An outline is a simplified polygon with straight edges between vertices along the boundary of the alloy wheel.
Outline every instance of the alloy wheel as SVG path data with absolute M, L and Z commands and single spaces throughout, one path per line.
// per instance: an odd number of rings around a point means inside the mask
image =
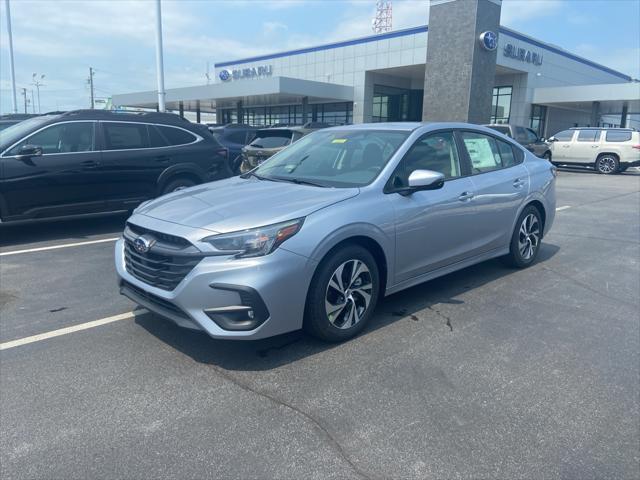
M 598 169 L 601 173 L 606 174 L 613 173 L 616 169 L 616 160 L 612 157 L 607 156 L 601 157 L 598 161 Z
M 325 309 L 327 317 L 331 324 L 340 329 L 348 329 L 360 322 L 369 307 L 373 291 L 373 284 L 370 270 L 362 260 L 352 259 L 341 264 L 330 277 L 325 296 Z
M 540 224 L 538 219 L 535 214 L 529 213 L 523 220 L 519 230 L 518 247 L 519 252 L 523 260 L 529 260 L 534 256 L 539 245 L 540 237 Z

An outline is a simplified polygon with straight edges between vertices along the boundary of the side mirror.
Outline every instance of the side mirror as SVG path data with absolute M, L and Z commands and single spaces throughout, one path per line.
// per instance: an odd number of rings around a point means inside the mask
M 554 142 L 558 140 L 553 136 L 550 137 L 546 140 L 549 142 Z
M 43 154 L 43 150 L 41 146 L 26 144 L 21 147 L 16 155 L 18 159 L 27 159 L 31 157 L 37 156 L 41 156 Z
M 408 187 L 399 192 L 405 194 L 410 194 L 416 191 L 429 190 L 433 190 L 441 188 L 444 185 L 445 177 L 442 173 L 429 170 L 415 170 L 409 175 L 408 182 Z
M 538 140 L 539 142 L 546 143 L 547 141 L 548 140 L 544 138 L 546 137 L 540 137 Z

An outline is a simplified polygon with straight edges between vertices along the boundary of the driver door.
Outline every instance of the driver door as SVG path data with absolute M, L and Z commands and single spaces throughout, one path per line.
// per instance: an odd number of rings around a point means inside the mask
M 2 157 L 4 184 L 4 191 L 10 216 L 43 217 L 80 213 L 89 213 L 103 211 L 105 207 L 104 192 L 101 181 L 101 155 L 96 146 L 96 123 L 89 121 L 76 121 L 51 125 L 25 138 Z M 19 155 L 20 149 L 25 145 L 34 145 L 42 148 L 42 155 L 26 156 Z
M 395 283 L 400 283 L 465 259 L 474 255 L 473 241 L 475 237 L 473 219 L 474 214 L 473 185 L 472 180 L 463 176 L 468 174 L 468 165 L 464 164 L 463 156 L 459 155 L 453 131 L 442 131 L 427 134 L 417 140 L 401 161 L 385 189 L 395 212 L 396 240 Z M 407 195 L 393 191 L 408 186 L 408 178 L 411 172 L 418 169 L 435 171 L 445 174 L 445 181 L 442 188 L 435 190 L 417 191 Z

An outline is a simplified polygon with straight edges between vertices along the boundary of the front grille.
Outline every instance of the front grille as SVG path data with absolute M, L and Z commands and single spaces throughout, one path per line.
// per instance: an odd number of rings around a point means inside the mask
M 164 310 L 166 310 L 182 318 L 188 318 L 186 314 L 178 307 L 172 303 L 155 295 L 141 289 L 128 282 L 124 281 L 122 283 L 122 288 L 131 292 L 136 296 Z
M 168 291 L 173 290 L 200 261 L 202 257 L 201 253 L 189 242 L 183 238 L 144 229 L 135 225 L 128 224 L 124 236 L 124 249 L 125 269 L 133 276 L 149 285 Z M 139 252 L 134 246 L 134 241 L 141 233 L 148 237 L 153 237 L 157 242 L 146 252 Z

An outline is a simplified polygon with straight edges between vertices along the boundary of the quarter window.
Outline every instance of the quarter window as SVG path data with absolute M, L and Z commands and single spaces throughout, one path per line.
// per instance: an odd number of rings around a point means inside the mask
M 392 186 L 396 188 L 408 187 L 408 178 L 411 173 L 416 170 L 429 170 L 441 173 L 448 179 L 458 177 L 461 175 L 459 158 L 452 132 L 441 132 L 443 133 L 429 134 L 415 142 L 403 159 L 398 169 L 392 178 Z
M 606 133 L 606 142 L 623 142 L 628 141 L 632 139 L 632 131 L 624 131 L 608 130 Z
M 94 122 L 71 122 L 54 125 L 32 135 L 15 146 L 8 154 L 15 156 L 24 145 L 33 145 L 41 147 L 44 154 L 73 153 L 91 151 L 95 150 L 94 141 Z
M 183 145 L 187 144 L 192 143 L 197 139 L 193 134 L 182 129 L 166 126 L 157 126 L 162 135 L 166 138 L 169 144 L 173 146 Z
M 600 131 L 601 130 L 581 130 L 579 133 L 577 140 L 579 142 L 596 142 L 598 137 L 599 137 Z
M 105 144 L 107 150 L 139 149 L 149 147 L 149 143 L 146 126 L 145 124 L 131 123 L 124 123 L 104 122 Z

